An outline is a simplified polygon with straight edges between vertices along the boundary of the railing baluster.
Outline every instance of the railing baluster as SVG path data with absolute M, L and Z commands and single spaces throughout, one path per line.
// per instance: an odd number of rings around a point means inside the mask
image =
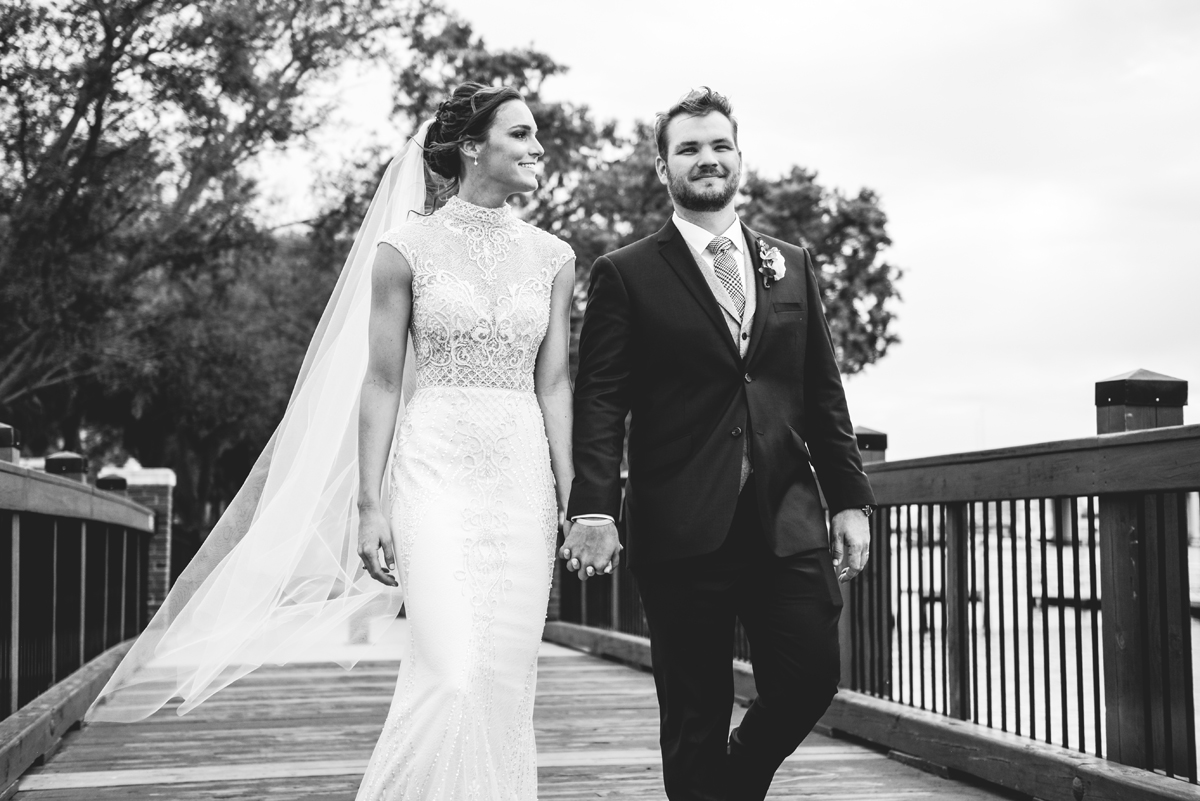
M 11 516 L 10 537 L 11 558 L 10 645 L 10 664 L 11 670 L 9 691 L 10 697 L 10 711 L 16 711 L 20 706 L 20 646 L 21 638 L 20 617 L 20 565 L 21 515 L 15 511 Z
M 50 683 L 54 684 L 58 679 L 58 630 L 59 626 L 58 613 L 58 605 L 60 588 L 58 578 L 59 572 L 58 568 L 59 554 L 58 530 L 59 522 L 55 517 L 51 522 L 52 551 L 51 562 L 51 628 L 50 651 Z
M 940 533 L 942 546 L 940 552 L 941 621 L 942 679 L 942 714 L 956 716 L 951 710 L 951 688 L 949 676 L 953 670 L 949 643 L 950 639 L 950 619 L 948 609 L 950 603 L 949 582 L 947 567 L 950 550 L 949 542 L 950 538 L 947 522 L 947 505 L 939 504 Z
M 82 521 L 80 532 L 80 602 L 79 619 L 80 623 L 79 632 L 80 664 L 88 662 L 87 641 L 87 611 L 88 537 L 88 521 Z
M 991 568 L 990 549 L 990 502 L 985 501 L 982 505 L 983 517 L 982 539 L 983 557 L 983 603 L 986 692 L 986 726 L 993 727 L 992 657 L 991 606 L 990 600 L 991 594 L 990 580 Z M 978 682 L 978 674 L 975 681 Z
M 1058 604 L 1058 623 L 1060 690 L 1060 709 L 1062 720 L 1062 747 L 1069 747 L 1069 734 L 1070 724 L 1068 704 L 1069 699 L 1066 642 L 1066 597 L 1064 573 L 1064 551 L 1066 539 L 1070 536 L 1067 526 L 1066 516 L 1063 512 L 1063 504 L 1061 499 L 1053 503 L 1054 526 L 1057 558 L 1056 569 Z
M 120 530 L 121 534 L 121 559 L 120 622 L 119 626 L 120 636 L 120 641 L 124 641 L 127 637 L 126 628 L 126 612 L 128 579 L 127 575 L 128 565 L 128 531 L 123 526 Z
M 904 547 L 903 537 L 905 528 L 904 517 L 907 513 L 911 525 L 911 506 L 901 507 L 897 520 L 896 542 L 898 551 L 893 570 L 889 570 L 889 576 L 895 574 L 895 597 L 885 596 L 893 603 L 896 638 L 896 658 L 895 675 L 896 681 L 895 692 L 900 697 L 896 700 L 903 701 L 905 686 L 905 663 L 904 650 L 905 640 L 903 628 L 904 622 L 903 617 L 907 610 L 903 600 L 903 571 L 905 551 L 911 554 L 911 550 Z M 911 658 L 911 641 L 909 641 L 910 656 Z M 909 697 L 911 702 L 911 684 Z
M 1081 586 L 1080 555 L 1078 521 L 1078 499 L 1073 497 L 1069 501 L 1073 569 L 1075 596 L 1075 636 L 1077 717 L 1078 721 L 1079 751 L 1086 753 L 1086 728 L 1083 656 L 1083 609 L 1084 601 Z
M 1003 513 L 1004 505 L 997 500 L 995 518 L 996 522 L 997 606 L 999 630 L 998 647 L 999 647 L 1000 705 L 1001 730 L 1008 731 L 1007 716 L 1007 668 L 1006 627 L 1004 583 Z
M 1011 582 L 1012 596 L 1011 614 L 1013 634 L 1012 642 L 1013 650 L 1013 677 L 1015 728 L 1016 734 L 1021 734 L 1022 726 L 1022 712 L 1019 607 L 1019 574 L 1020 576 L 1018 549 L 1017 505 L 1015 500 L 1009 500 L 1010 561 L 1012 566 L 1012 578 Z M 1029 564 L 1025 565 L 1027 573 Z
M 978 564 L 977 544 L 976 505 L 972 502 L 968 507 L 968 521 L 967 532 L 969 547 L 969 580 L 966 598 L 967 607 L 970 618 L 970 637 L 971 671 L 968 678 L 970 684 L 972 700 L 972 720 L 976 723 L 980 723 L 979 708 L 979 624 L 978 617 L 980 605 L 977 600 L 979 585 L 977 571 Z
M 1034 620 L 1033 557 L 1032 510 L 1030 500 L 1026 499 L 1023 504 L 1025 541 L 1027 626 L 1026 630 L 1030 713 L 1029 717 L 1030 737 L 1036 739 L 1037 719 L 1035 649 Z
M 102 554 L 103 574 L 102 584 L 103 590 L 102 595 L 100 637 L 101 645 L 100 652 L 107 648 L 108 638 L 109 602 L 110 595 L 109 556 L 110 540 L 108 526 L 103 526 L 103 550 Z
M 1088 530 L 1089 542 L 1089 592 L 1094 604 L 1091 611 L 1093 698 L 1094 754 L 1098 757 L 1103 757 L 1101 689 L 1103 678 L 1100 667 L 1101 640 L 1099 634 L 1100 602 L 1100 586 L 1098 582 L 1097 571 L 1098 555 L 1095 498 L 1089 495 L 1087 499 Z
M 925 603 L 925 593 L 924 570 L 925 560 L 923 544 L 924 540 L 923 531 L 925 520 L 925 505 L 917 506 L 918 513 L 917 540 L 916 550 L 918 559 L 917 605 L 918 617 L 917 625 L 919 649 L 918 653 L 920 700 L 920 708 L 927 709 L 926 696 L 925 639 L 928 630 Z
M 1042 615 L 1043 663 L 1044 690 L 1045 741 L 1050 744 L 1052 736 L 1052 701 L 1050 669 L 1049 596 L 1049 578 L 1048 569 L 1046 512 L 1044 499 L 1038 499 L 1040 544 Z

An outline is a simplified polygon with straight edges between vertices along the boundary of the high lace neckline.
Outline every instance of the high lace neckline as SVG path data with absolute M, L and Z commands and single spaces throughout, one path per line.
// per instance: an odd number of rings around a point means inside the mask
M 454 194 L 442 208 L 443 212 L 454 219 L 468 223 L 482 224 L 489 226 L 502 226 L 511 223 L 515 218 L 512 208 L 506 203 L 496 208 L 490 208 L 479 206 L 463 200 Z

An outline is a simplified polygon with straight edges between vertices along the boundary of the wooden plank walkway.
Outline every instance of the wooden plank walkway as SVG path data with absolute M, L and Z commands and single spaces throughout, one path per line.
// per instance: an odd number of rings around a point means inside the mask
M 96 724 L 71 733 L 44 766 L 31 770 L 20 782 L 15 801 L 112 801 L 116 799 L 286 799 L 290 801 L 352 801 L 390 700 L 398 663 L 379 659 L 348 673 L 335 666 L 314 665 L 259 670 L 183 719 L 167 708 L 143 723 L 130 725 Z M 657 745 L 657 708 L 650 674 L 547 643 L 542 646 L 535 718 L 539 751 L 539 798 L 543 801 L 570 801 L 601 798 L 664 799 Z M 866 747 L 814 734 L 781 769 L 769 798 L 856 801 L 948 799 L 975 801 L 1008 797 L 915 770 Z M 735 722 L 745 711 L 735 707 Z

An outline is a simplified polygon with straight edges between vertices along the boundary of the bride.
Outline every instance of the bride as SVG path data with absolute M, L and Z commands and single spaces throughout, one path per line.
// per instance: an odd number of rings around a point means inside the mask
M 574 252 L 559 239 L 517 219 L 505 199 L 537 188 L 536 168 L 542 152 L 532 114 L 515 90 L 466 84 L 443 103 L 425 141 L 427 163 L 435 173 L 458 183 L 458 192 L 429 217 L 419 217 L 385 234 L 373 267 L 369 359 L 360 402 L 359 552 L 372 575 L 388 584 L 398 580 L 376 561 L 380 549 L 394 569 L 405 589 L 410 636 L 393 703 L 357 798 L 361 799 L 535 799 L 536 759 L 532 721 L 537 654 L 552 575 L 558 513 L 565 510 L 571 479 L 571 393 L 568 370 L 569 315 L 574 283 Z M 416 358 L 416 391 L 406 407 L 390 468 L 385 466 L 397 411 L 408 335 Z M 386 473 L 392 496 L 390 508 L 381 506 L 378 490 Z
M 569 316 L 574 284 L 574 254 L 563 241 L 517 219 L 506 200 L 535 189 L 542 150 L 532 113 L 516 90 L 470 83 L 458 87 L 387 169 L 311 344 L 286 414 L 245 484 L 87 714 L 90 720 L 138 721 L 177 697 L 181 716 L 257 666 L 332 657 L 349 668 L 357 657 L 328 647 L 345 630 L 364 632 L 389 624 L 406 603 L 409 634 L 391 708 L 358 793 L 359 801 L 424 799 L 525 801 L 536 798 L 536 756 L 532 719 L 537 658 L 552 575 L 556 530 L 571 484 L 571 392 L 568 369 Z M 445 204 L 426 215 L 426 168 L 443 178 Z

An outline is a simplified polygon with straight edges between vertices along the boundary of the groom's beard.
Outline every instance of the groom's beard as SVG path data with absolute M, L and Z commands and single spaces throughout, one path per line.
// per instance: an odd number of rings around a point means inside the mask
M 682 208 L 696 212 L 714 212 L 725 208 L 737 193 L 741 171 L 730 172 L 720 168 L 696 171 L 692 174 L 677 175 L 668 171 L 668 188 L 671 198 Z M 724 177 L 725 183 L 707 190 L 697 189 L 691 182 L 691 178 Z

